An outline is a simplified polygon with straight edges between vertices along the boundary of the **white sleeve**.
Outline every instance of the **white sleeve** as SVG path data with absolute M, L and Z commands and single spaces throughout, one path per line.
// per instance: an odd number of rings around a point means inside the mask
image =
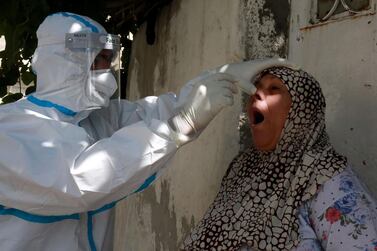
M 100 140 L 88 148 L 78 156 L 71 171 L 74 181 L 78 185 L 82 195 L 80 199 L 84 202 L 87 209 L 94 209 L 118 200 L 133 193 L 140 188 L 145 181 L 152 176 L 159 176 L 161 170 L 175 153 L 177 149 L 175 142 L 159 136 L 156 131 L 161 131 L 168 130 L 165 123 L 154 119 L 148 126 L 143 120 L 127 126 L 114 133 L 111 137 Z M 150 129 L 155 127 L 155 131 Z
M 160 171 L 174 154 L 177 148 L 174 142 L 161 137 L 151 130 L 150 126 L 162 130 L 166 129 L 163 122 L 154 119 L 149 127 L 142 121 L 123 128 L 110 137 L 98 141 L 90 146 L 88 136 L 82 128 L 75 126 L 54 121 L 45 121 L 25 115 L 16 117 L 23 120 L 15 121 L 14 115 L 3 117 L 12 122 L 0 124 L 0 173 L 0 205 L 40 215 L 57 215 L 77 213 L 96 209 L 130 195 L 139 189 L 146 180 L 152 176 L 159 176 Z
M 138 101 L 122 110 L 125 116 L 122 120 L 121 128 L 110 136 L 94 142 L 83 128 L 71 124 L 53 120 L 31 113 L 24 113 L 24 109 L 5 109 L 0 111 L 0 167 L 0 205 L 40 215 L 65 215 L 97 209 L 109 203 L 125 198 L 141 188 L 146 180 L 160 175 L 160 171 L 172 157 L 178 148 L 175 143 L 169 136 L 170 132 L 166 121 L 173 113 L 183 99 L 172 94 L 168 94 L 158 97 L 150 97 Z M 187 94 L 183 93 L 182 98 Z
M 112 115 L 117 114 L 117 118 L 112 118 L 114 124 L 118 124 L 120 127 L 127 126 L 138 121 L 142 120 L 149 125 L 153 119 L 157 119 L 161 121 L 166 121 L 176 114 L 179 110 L 184 104 L 192 89 L 196 81 L 192 80 L 182 87 L 178 95 L 170 92 L 159 96 L 149 96 L 138 100 L 134 102 L 130 102 L 126 100 L 116 101 L 112 102 L 112 106 L 108 107 Z M 103 113 L 102 116 L 109 116 Z

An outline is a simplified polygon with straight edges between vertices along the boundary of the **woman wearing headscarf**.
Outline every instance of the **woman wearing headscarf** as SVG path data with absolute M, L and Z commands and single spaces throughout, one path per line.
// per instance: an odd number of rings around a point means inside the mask
M 247 113 L 253 137 L 253 146 L 233 159 L 222 181 L 219 193 L 201 221 L 186 239 L 183 245 L 184 250 L 333 250 L 377 250 L 377 215 L 375 202 L 351 170 L 345 157 L 337 153 L 330 143 L 325 128 L 325 100 L 318 82 L 305 71 L 293 68 L 279 66 L 264 69 L 253 76 L 252 81 L 257 89 L 256 93 L 250 97 L 247 107 Z

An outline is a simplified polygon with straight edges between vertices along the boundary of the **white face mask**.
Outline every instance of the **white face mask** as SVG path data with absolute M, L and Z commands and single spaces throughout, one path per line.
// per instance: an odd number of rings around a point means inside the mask
M 113 74 L 110 69 L 103 70 L 92 70 L 88 80 L 89 98 L 99 106 L 103 107 L 108 106 L 110 97 L 114 94 L 118 87 L 117 82 Z

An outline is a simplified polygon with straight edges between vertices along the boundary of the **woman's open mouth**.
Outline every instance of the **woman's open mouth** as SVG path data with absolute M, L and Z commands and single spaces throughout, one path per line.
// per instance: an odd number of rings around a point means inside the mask
M 254 111 L 253 112 L 253 123 L 251 124 L 256 125 L 261 124 L 264 120 L 264 115 L 260 112 L 256 110 Z

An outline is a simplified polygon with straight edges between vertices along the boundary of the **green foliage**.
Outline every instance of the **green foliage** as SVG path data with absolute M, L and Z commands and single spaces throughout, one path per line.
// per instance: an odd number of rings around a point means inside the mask
M 16 84 L 20 77 L 26 81 L 25 83 L 29 84 L 35 80 L 35 76 L 31 73 L 29 68 L 31 58 L 37 43 L 35 32 L 40 22 L 41 22 L 48 12 L 48 5 L 45 0 L 35 0 L 31 1 L 27 0 L 14 0 L 10 1 L 1 1 L 0 6 L 0 35 L 5 37 L 6 49 L 0 52 L 1 63 L 0 74 L 0 97 L 3 97 L 3 102 L 10 102 L 22 97 L 20 94 L 7 94 L 7 86 L 12 86 Z
M 105 22 L 107 15 L 105 5 L 106 0 L 33 0 L 2 0 L 0 3 L 0 37 L 5 36 L 6 46 L 5 50 L 0 51 L 0 58 L 1 62 L 0 71 L 0 97 L 3 103 L 12 102 L 24 96 L 20 93 L 7 93 L 8 86 L 20 85 L 20 78 L 27 87 L 26 94 L 35 91 L 36 77 L 31 70 L 31 59 L 37 44 L 36 31 L 39 25 L 44 19 L 49 14 L 62 11 L 66 11 L 88 16 L 99 22 L 112 32 L 120 34 L 128 34 L 128 31 L 118 31 L 114 29 L 115 25 L 110 22 Z
M 4 103 L 8 103 L 16 101 L 24 96 L 23 95 L 22 93 L 9 93 L 3 97 L 2 100 Z

